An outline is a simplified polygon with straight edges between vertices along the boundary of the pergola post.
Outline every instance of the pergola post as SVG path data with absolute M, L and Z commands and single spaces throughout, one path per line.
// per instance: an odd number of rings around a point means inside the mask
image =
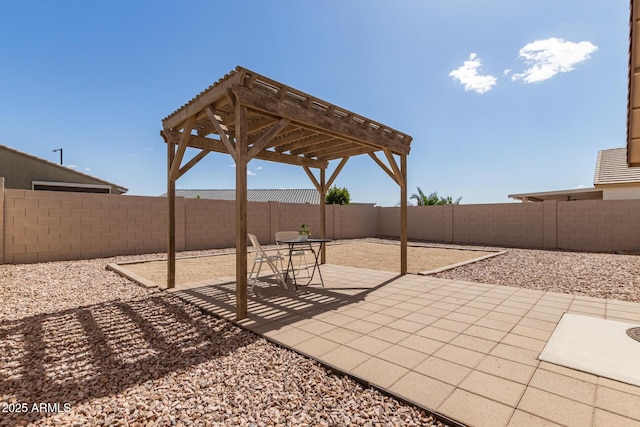
M 320 172 L 320 211 L 321 233 L 321 238 L 324 239 L 326 238 L 326 194 L 325 175 L 326 169 L 321 167 Z M 321 264 L 326 264 L 326 245 L 321 245 Z
M 172 178 L 170 171 L 175 158 L 175 143 L 171 141 L 167 141 L 167 148 L 168 152 L 167 159 L 167 192 L 168 214 L 167 258 L 168 256 L 167 271 L 167 281 L 166 285 L 168 289 L 175 288 L 175 274 L 176 262 L 175 258 L 176 254 L 176 235 L 175 212 L 175 179 Z
M 236 164 L 236 195 L 235 199 L 236 215 L 236 319 L 239 320 L 246 318 L 248 314 L 247 263 L 247 234 L 248 230 L 247 223 L 247 154 L 248 150 L 247 131 L 247 108 L 239 103 L 236 104 L 235 115 L 236 132 L 235 136 Z
M 400 169 L 401 209 L 400 237 L 401 243 L 401 266 L 400 271 L 402 275 L 407 274 L 407 219 L 408 205 L 407 192 L 407 156 L 404 154 L 400 154 Z

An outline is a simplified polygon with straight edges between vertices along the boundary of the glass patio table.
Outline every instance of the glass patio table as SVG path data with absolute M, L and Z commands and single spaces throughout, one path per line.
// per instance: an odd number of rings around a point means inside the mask
M 319 257 L 321 253 L 323 245 L 333 240 L 329 239 L 324 239 L 308 238 L 304 240 L 298 239 L 291 239 L 279 240 L 278 243 L 288 244 L 289 253 L 289 260 L 287 265 L 287 269 L 285 273 L 285 283 L 289 275 L 290 270 L 296 291 L 299 286 L 308 286 L 313 279 L 317 269 L 321 283 L 324 288 L 324 284 L 320 268 Z M 302 285 L 298 285 L 292 258 L 292 254 L 297 246 L 307 246 L 313 255 L 314 257 L 314 264 L 311 276 L 306 284 Z M 318 244 L 315 250 L 313 244 Z

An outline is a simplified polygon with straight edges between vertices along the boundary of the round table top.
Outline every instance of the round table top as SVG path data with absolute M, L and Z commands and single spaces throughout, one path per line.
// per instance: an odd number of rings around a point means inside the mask
M 323 243 L 330 242 L 333 240 L 332 239 L 310 238 L 305 239 L 307 240 L 295 239 L 291 239 L 279 240 L 279 242 L 284 243 L 290 244 L 307 243 Z

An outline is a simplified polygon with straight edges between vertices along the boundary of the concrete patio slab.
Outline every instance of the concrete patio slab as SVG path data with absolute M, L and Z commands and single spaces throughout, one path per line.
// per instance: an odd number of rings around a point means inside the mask
M 540 359 L 548 362 L 631 384 L 640 387 L 640 342 L 634 340 L 625 332 L 632 327 L 640 327 L 640 323 L 628 323 L 571 313 L 566 313 L 560 321 L 541 354 Z
M 640 421 L 640 387 L 578 370 L 539 360 L 540 354 L 565 313 L 578 313 L 589 318 L 620 318 L 629 323 L 640 315 L 640 304 L 606 300 L 487 284 L 458 281 L 414 275 L 399 276 L 393 273 L 329 265 L 322 265 L 325 288 L 317 282 L 297 293 L 281 288 L 269 279 L 259 283 L 249 298 L 249 318 L 236 323 L 277 343 L 306 355 L 335 370 L 346 374 L 430 411 L 469 426 L 579 426 L 638 425 Z M 235 322 L 235 283 L 232 277 L 179 287 L 173 293 L 213 313 Z

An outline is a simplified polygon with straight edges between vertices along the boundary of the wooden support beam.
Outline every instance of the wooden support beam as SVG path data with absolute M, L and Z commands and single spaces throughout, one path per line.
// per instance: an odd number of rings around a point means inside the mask
M 408 224 L 407 220 L 408 206 L 406 178 L 407 176 L 407 156 L 403 154 L 399 157 L 401 162 L 400 169 L 400 176 L 403 182 L 400 186 L 401 194 L 401 220 L 400 229 L 401 251 L 401 262 L 400 271 L 402 275 L 406 275 L 408 270 L 407 265 L 407 254 L 408 232 Z
M 326 155 L 332 156 L 340 152 L 349 151 L 355 149 L 360 149 L 364 146 L 348 141 L 335 139 L 329 145 L 326 142 L 314 144 L 314 145 L 290 151 L 291 154 L 303 154 L 309 157 L 316 157 Z M 370 146 L 365 148 L 371 150 Z
M 183 131 L 181 134 L 180 140 L 177 151 L 170 167 L 169 175 L 170 179 L 175 181 L 178 177 L 179 169 L 191 135 L 191 131 L 195 123 L 195 116 L 193 116 L 188 118 Z
M 389 161 L 389 166 L 391 166 L 391 170 L 393 170 L 394 175 L 398 177 L 398 179 L 402 179 L 402 174 L 398 165 L 396 162 L 396 159 L 393 158 L 393 154 L 388 150 L 382 150 L 387 158 L 388 163 Z M 398 184 L 403 185 L 399 183 L 398 181 Z
M 256 92 L 240 86 L 234 86 L 233 90 L 237 97 L 238 102 L 253 109 L 276 115 L 280 117 L 289 119 L 301 127 L 318 130 L 322 133 L 330 134 L 338 138 L 351 139 L 359 143 L 375 147 L 379 149 L 385 148 L 397 153 L 409 154 L 410 146 L 396 139 L 374 130 L 370 127 L 363 127 L 352 121 L 350 122 L 338 119 L 334 116 L 328 116 L 321 111 L 317 111 L 313 108 L 307 109 L 262 93 Z
M 196 164 L 201 160 L 208 154 L 212 151 L 203 149 L 187 163 L 182 167 L 180 169 L 178 175 L 178 179 L 182 176 Z
M 234 143 L 229 139 L 229 137 L 221 125 L 216 117 L 216 113 L 214 109 L 209 105 L 205 110 L 208 117 L 211 122 L 219 135 L 221 140 L 227 149 L 227 152 L 231 155 L 234 160 L 236 160 L 236 147 Z
M 329 153 L 317 156 L 317 160 L 334 160 L 338 158 L 342 158 L 346 156 L 354 156 L 364 154 L 371 152 L 376 150 L 370 147 L 364 146 L 360 146 L 362 147 L 358 147 L 347 149 L 337 149 Z
M 255 156 L 256 159 L 271 161 L 300 166 L 305 166 L 317 168 L 328 167 L 328 161 L 324 160 L 319 160 L 291 155 L 264 150 Z M 189 141 L 189 147 L 201 149 L 205 149 L 211 151 L 228 154 L 227 148 L 221 141 L 205 137 L 196 136 L 192 136 Z M 180 133 L 170 130 L 166 130 L 162 132 L 166 139 L 174 141 L 178 138 L 179 140 Z
M 304 171 L 305 171 L 315 187 L 319 193 L 322 193 L 323 189 L 323 188 L 309 168 L 305 166 L 303 166 Z M 321 169 L 321 171 L 323 170 L 325 169 Z
M 235 122 L 235 110 L 231 103 L 230 97 L 225 96 L 220 100 L 210 105 L 220 118 L 219 122 L 224 126 L 228 127 Z M 212 122 L 198 130 L 197 135 L 202 136 L 206 136 L 217 131 Z M 198 116 L 198 121 L 209 118 L 206 112 L 206 107 Z
M 247 317 L 248 313 L 247 262 L 247 235 L 248 231 L 247 208 L 247 166 L 248 160 L 247 155 L 248 151 L 247 138 L 247 108 L 240 104 L 236 104 L 236 199 L 235 203 L 236 209 L 236 320 L 241 320 Z
M 179 130 L 182 123 L 190 117 L 200 112 L 208 106 L 228 95 L 227 90 L 243 81 L 245 73 L 243 70 L 242 72 L 237 72 L 218 83 L 210 88 L 183 107 L 180 110 L 163 120 L 163 129 L 167 130 L 170 129 Z
M 393 172 L 379 159 L 375 153 L 368 153 L 368 154 L 383 170 L 386 173 L 399 185 L 401 184 L 400 182 Z
M 346 164 L 350 157 L 348 156 L 343 158 L 342 158 L 339 164 L 332 174 L 327 183 L 324 187 L 324 192 L 326 195 L 326 192 L 331 186 L 344 166 Z
M 175 287 L 176 246 L 175 201 L 175 179 L 172 179 L 170 173 L 175 157 L 175 143 L 167 140 L 167 195 L 168 211 L 167 256 L 167 281 L 166 285 L 169 290 Z
M 271 117 L 262 117 L 257 121 L 251 122 L 253 123 L 248 123 L 248 132 L 249 144 L 253 143 L 251 136 L 273 126 L 277 123 L 278 120 Z M 257 141 L 253 141 L 254 144 Z
M 320 182 L 318 186 L 322 189 L 320 192 L 320 210 L 321 232 L 321 238 L 324 239 L 326 238 L 326 194 L 325 173 L 326 169 L 322 168 L 320 171 Z M 326 245 L 321 245 L 321 264 L 326 264 Z
M 247 155 L 248 161 L 255 157 L 258 153 L 265 149 L 275 136 L 283 130 L 291 121 L 287 119 L 282 119 L 262 135 L 258 141 L 252 146 Z
M 326 142 L 335 139 L 333 136 L 325 135 L 305 129 L 303 130 L 307 133 L 297 138 L 291 137 L 283 137 L 283 144 L 280 144 L 274 149 L 278 152 L 283 152 L 296 150 L 304 147 L 308 147 L 316 144 Z M 289 141 L 284 142 L 285 139 L 289 139 Z

